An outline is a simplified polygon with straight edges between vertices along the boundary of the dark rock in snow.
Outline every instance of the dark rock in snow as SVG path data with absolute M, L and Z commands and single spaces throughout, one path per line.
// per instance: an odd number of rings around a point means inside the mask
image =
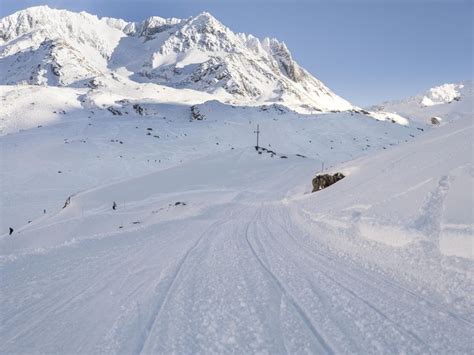
M 138 104 L 135 104 L 132 106 L 135 111 L 140 115 L 144 115 L 145 111 L 143 107 Z
M 333 175 L 329 174 L 321 174 L 316 176 L 312 181 L 313 188 L 312 192 L 315 192 L 330 186 L 335 183 L 341 180 L 345 177 L 343 174 L 338 172 Z
M 117 109 L 111 106 L 106 109 L 114 115 L 118 115 L 121 116 L 122 114 L 122 112 L 121 112 Z
M 69 196 L 66 200 L 62 208 L 64 209 L 65 208 L 70 205 L 71 201 L 71 196 Z
M 191 107 L 191 116 L 192 120 L 203 120 L 207 117 L 205 115 L 200 112 L 198 107 L 194 105 L 192 106 Z

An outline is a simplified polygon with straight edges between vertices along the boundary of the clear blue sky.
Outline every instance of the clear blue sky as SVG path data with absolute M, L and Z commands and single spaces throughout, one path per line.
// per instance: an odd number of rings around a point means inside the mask
M 42 4 L 78 11 L 83 10 L 102 16 L 117 17 L 132 21 L 142 20 L 151 15 L 185 18 L 206 10 L 234 31 L 254 34 L 258 37 L 275 37 L 285 42 L 297 61 L 337 93 L 358 105 L 365 105 L 389 99 L 400 98 L 421 92 L 437 84 L 473 79 L 473 0 L 335 0 L 329 1 L 305 0 L 105 0 L 0 0 L 0 16 L 3 17 L 26 7 Z

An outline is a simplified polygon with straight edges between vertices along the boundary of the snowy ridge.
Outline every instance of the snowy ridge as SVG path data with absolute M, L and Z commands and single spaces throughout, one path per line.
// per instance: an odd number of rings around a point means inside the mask
M 465 88 L 465 84 L 446 84 L 436 87 L 430 89 L 427 94 L 423 97 L 421 101 L 421 105 L 426 106 L 430 106 L 450 103 L 455 100 L 458 101 L 461 99 L 461 90 Z
M 108 114 L 129 115 L 134 112 L 133 106 L 164 103 L 193 105 L 212 100 L 239 106 L 252 106 L 283 105 L 296 112 L 307 114 L 346 111 L 368 115 L 378 120 L 408 125 L 410 121 L 399 115 L 382 112 L 372 113 L 355 107 L 334 93 L 295 62 L 285 44 L 275 39 L 258 39 L 251 35 L 235 34 L 208 13 L 185 19 L 166 19 L 154 16 L 140 22 L 128 23 L 120 19 L 100 18 L 83 12 L 78 13 L 41 6 L 23 10 L 0 20 L 0 85 L 0 95 L 3 101 L 13 99 L 12 88 L 18 85 L 18 92 L 41 92 L 45 98 L 57 95 L 57 91 L 48 88 L 65 88 L 64 97 L 71 98 L 70 93 L 75 92 L 78 103 L 66 103 L 75 107 L 74 113 L 77 117 Z M 56 106 L 57 98 L 52 97 L 51 101 L 57 109 L 47 110 L 52 107 L 47 100 L 30 102 L 41 114 L 31 118 L 18 114 L 15 103 L 7 102 L 0 110 L 0 135 L 58 121 L 57 112 L 63 109 Z M 28 88 L 28 85 L 42 86 L 43 89 Z
M 106 75 L 122 76 L 137 82 L 152 83 L 207 92 L 219 96 L 221 100 L 238 104 L 251 104 L 269 102 L 279 102 L 300 112 L 337 111 L 353 109 L 352 105 L 335 94 L 295 62 L 285 44 L 273 39 L 260 40 L 250 35 L 235 34 L 207 12 L 188 19 L 165 19 L 155 16 L 138 23 L 128 23 L 120 19 L 100 18 L 83 12 L 77 13 L 40 6 L 21 11 L 0 20 L 0 84 L 12 85 L 22 83 L 55 86 L 85 86 L 87 80 Z
M 0 40 L 2 57 L 9 56 L 28 48 L 36 49 L 46 40 L 56 40 L 61 38 L 71 43 L 71 46 L 76 46 L 82 43 L 86 46 L 96 50 L 104 58 L 109 57 L 120 38 L 124 35 L 121 29 L 126 25 L 125 21 L 108 18 L 99 18 L 86 12 L 76 13 L 65 10 L 52 9 L 47 6 L 38 6 L 17 12 L 0 20 Z
M 416 121 L 426 123 L 430 123 L 432 117 L 436 117 L 444 121 L 449 121 L 467 116 L 472 117 L 473 112 L 474 94 L 473 83 L 471 79 L 463 82 L 454 84 L 444 84 L 430 89 L 426 92 L 416 96 L 400 100 L 386 102 L 368 108 L 376 114 L 380 111 L 395 113 Z

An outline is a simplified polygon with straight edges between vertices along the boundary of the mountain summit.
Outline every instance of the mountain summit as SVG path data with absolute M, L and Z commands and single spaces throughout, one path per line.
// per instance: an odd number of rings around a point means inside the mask
M 0 20 L 0 84 L 12 85 L 21 83 L 37 85 L 79 87 L 89 86 L 92 79 L 112 77 L 122 82 L 151 83 L 180 89 L 185 88 L 212 94 L 221 101 L 238 104 L 280 103 L 298 111 L 307 112 L 353 109 L 352 105 L 337 95 L 295 62 L 285 44 L 275 39 L 267 38 L 260 40 L 253 36 L 233 32 L 207 12 L 185 19 L 151 17 L 141 22 L 128 22 L 119 19 L 102 18 L 83 12 L 78 13 L 39 6 L 17 12 Z

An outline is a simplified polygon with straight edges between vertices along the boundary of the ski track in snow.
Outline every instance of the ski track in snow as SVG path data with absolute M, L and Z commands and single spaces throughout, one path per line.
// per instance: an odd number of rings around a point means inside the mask
M 279 279 L 269 268 L 262 260 L 262 258 L 258 256 L 258 254 L 249 239 L 249 228 L 251 224 L 249 223 L 248 227 L 246 231 L 245 236 L 247 242 L 253 254 L 258 261 L 261 266 L 269 276 L 275 283 L 280 290 L 282 294 L 288 298 L 291 304 L 299 315 L 314 337 L 319 343 L 321 347 L 323 352 L 330 354 L 334 353 L 327 342 L 320 333 L 313 325 L 308 317 L 302 308 L 298 304 L 293 297 L 285 288 Z M 255 233 L 256 240 L 258 241 L 258 233 Z M 260 250 L 264 249 L 261 245 Z
M 3 272 L 3 297 L 13 294 L 23 298 L 17 311 L 2 310 L 2 352 L 7 353 L 14 351 L 29 352 L 35 349 L 43 352 L 58 352 L 57 339 L 61 339 L 62 351 L 73 352 L 187 353 L 192 352 L 257 352 L 284 353 L 288 352 L 347 353 L 355 351 L 370 353 L 386 353 L 403 351 L 409 353 L 438 353 L 448 348 L 456 352 L 468 352 L 473 334 L 473 322 L 446 311 L 434 302 L 372 272 L 346 264 L 340 257 L 321 252 L 292 220 L 286 206 L 274 203 L 265 205 L 253 204 L 226 207 L 207 216 L 200 233 L 191 238 L 189 231 L 196 228 L 195 223 L 172 233 L 163 238 L 147 233 L 146 237 L 131 233 L 120 238 L 107 238 L 82 242 L 75 248 L 59 253 L 55 250 L 31 259 L 22 259 L 5 265 Z M 164 257 L 177 245 L 181 246 L 180 259 Z M 111 313 L 97 318 L 92 310 L 102 307 Z M 33 282 L 37 293 L 50 291 L 47 297 L 27 293 Z M 126 327 L 128 322 L 136 328 L 126 332 L 116 328 L 111 335 L 110 328 Z M 141 304 L 138 311 L 130 312 L 132 298 Z M 14 347 L 21 338 L 23 348 Z M 17 328 L 27 321 L 28 327 Z M 283 339 L 274 338 L 279 333 Z

